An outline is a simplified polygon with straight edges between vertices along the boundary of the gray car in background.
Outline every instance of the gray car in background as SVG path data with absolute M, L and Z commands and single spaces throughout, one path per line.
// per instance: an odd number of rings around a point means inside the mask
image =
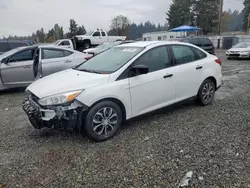
M 67 49 L 51 45 L 38 45 L 36 46 L 20 47 L 12 50 L 0 55 L 0 90 L 17 87 L 26 87 L 36 79 L 43 77 L 56 72 L 74 67 L 84 62 L 91 56 L 71 49 Z
M 6 52 L 16 48 L 19 47 L 25 46 L 29 46 L 28 42 L 19 41 L 5 40 L 0 40 L 0 55 Z

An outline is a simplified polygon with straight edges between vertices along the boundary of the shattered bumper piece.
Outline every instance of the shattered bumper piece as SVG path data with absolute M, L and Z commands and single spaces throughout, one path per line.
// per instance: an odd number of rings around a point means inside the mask
M 47 127 L 48 128 L 65 128 L 71 130 L 75 129 L 80 126 L 81 126 L 82 118 L 84 111 L 87 111 L 88 107 L 81 103 L 76 100 L 71 103 L 67 105 L 63 105 L 51 106 L 44 107 L 38 104 L 38 102 L 34 100 L 30 95 L 29 97 L 27 97 L 23 104 L 23 109 L 27 115 L 30 122 L 34 128 L 39 129 Z

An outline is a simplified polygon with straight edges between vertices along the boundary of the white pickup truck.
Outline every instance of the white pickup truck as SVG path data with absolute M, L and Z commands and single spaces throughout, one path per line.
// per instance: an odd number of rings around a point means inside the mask
M 102 30 L 97 29 L 96 31 L 90 32 L 85 35 L 79 35 L 75 36 L 76 46 L 78 46 L 78 45 L 84 48 L 85 49 L 90 48 L 92 46 L 96 46 L 102 44 L 106 42 L 113 42 L 117 41 L 126 40 L 127 37 L 125 36 L 108 36 L 107 32 Z
M 78 35 L 74 37 L 71 39 L 64 39 L 58 40 L 54 43 L 53 43 L 54 45 L 77 50 L 82 51 L 85 49 L 87 49 L 93 46 L 97 46 L 104 43 L 109 42 L 121 41 L 126 40 L 127 37 L 125 36 L 108 36 L 107 32 L 102 30 L 96 30 L 94 31 L 89 33 L 85 35 Z

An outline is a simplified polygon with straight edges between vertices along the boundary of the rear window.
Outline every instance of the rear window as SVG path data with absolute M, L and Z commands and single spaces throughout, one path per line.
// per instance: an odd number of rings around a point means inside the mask
M 27 43 L 19 42 L 9 42 L 9 45 L 11 49 L 13 49 L 24 46 L 28 46 L 28 44 Z
M 102 36 L 106 36 L 106 33 L 105 32 L 101 32 L 102 34 Z
M 8 43 L 6 42 L 0 42 L 0 52 L 6 52 L 10 50 L 11 50 Z
M 199 40 L 201 45 L 204 46 L 212 46 L 212 45 L 211 41 L 207 38 L 200 38 Z
M 192 48 L 194 52 L 195 52 L 198 57 L 198 59 L 202 59 L 207 57 L 207 55 L 203 52 L 200 50 L 196 48 Z

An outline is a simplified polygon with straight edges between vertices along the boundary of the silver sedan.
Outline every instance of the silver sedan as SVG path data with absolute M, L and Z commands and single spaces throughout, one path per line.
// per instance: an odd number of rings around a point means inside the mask
M 20 87 L 26 87 L 31 83 L 37 78 L 43 77 L 56 72 L 74 67 L 84 62 L 91 56 L 74 50 L 58 47 L 51 45 L 39 45 L 35 46 L 23 47 L 17 48 L 0 55 L 0 90 L 11 88 Z

